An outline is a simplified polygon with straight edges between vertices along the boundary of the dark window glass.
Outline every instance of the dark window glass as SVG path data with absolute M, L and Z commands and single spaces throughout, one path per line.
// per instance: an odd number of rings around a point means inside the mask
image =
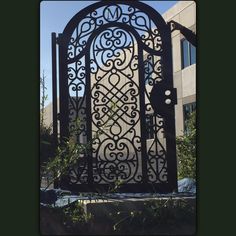
M 196 48 L 185 39 L 181 41 L 181 45 L 182 59 L 182 69 L 195 63 L 196 63 Z
M 196 47 L 194 47 L 191 43 L 190 46 L 190 50 L 191 60 L 191 64 L 195 64 L 196 62 Z
M 189 50 L 189 45 L 187 40 L 182 40 L 181 44 L 182 46 L 182 68 L 184 68 L 190 65 Z
M 147 139 L 153 139 L 154 137 L 154 125 L 153 127 L 154 123 L 153 121 L 154 117 L 153 114 L 147 114 L 146 117 L 146 127 L 147 135 Z

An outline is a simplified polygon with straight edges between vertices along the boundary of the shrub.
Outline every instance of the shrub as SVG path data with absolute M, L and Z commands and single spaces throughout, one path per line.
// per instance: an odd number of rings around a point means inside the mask
M 193 112 L 190 116 L 186 123 L 186 130 L 185 134 L 179 137 L 177 137 L 177 149 L 178 169 L 178 177 L 181 179 L 186 177 L 196 179 L 196 112 Z

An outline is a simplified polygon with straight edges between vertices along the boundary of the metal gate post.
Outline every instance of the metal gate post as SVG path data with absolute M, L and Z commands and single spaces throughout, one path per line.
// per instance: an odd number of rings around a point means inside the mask
M 52 49 L 52 86 L 53 104 L 53 130 L 54 146 L 56 147 L 58 143 L 58 135 L 57 118 L 57 67 L 56 65 L 57 61 L 56 44 L 56 33 L 52 33 L 51 36 L 52 41 L 51 39 L 52 45 L 51 43 Z

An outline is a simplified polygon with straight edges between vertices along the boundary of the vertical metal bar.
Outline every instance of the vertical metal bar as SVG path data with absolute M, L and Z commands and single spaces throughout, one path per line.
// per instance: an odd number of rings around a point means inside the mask
M 86 80 L 85 96 L 86 100 L 86 115 L 87 125 L 86 123 L 87 129 L 87 141 L 91 146 L 88 148 L 87 153 L 88 169 L 88 184 L 91 185 L 93 184 L 93 173 L 92 146 L 92 124 L 91 105 L 91 89 L 90 64 L 90 50 L 88 50 L 85 55 L 85 60 Z M 91 45 L 91 40 L 86 44 Z
M 61 34 L 58 35 L 59 53 L 59 107 L 60 111 L 59 115 L 60 125 L 60 145 L 64 146 L 69 137 L 69 110 L 68 112 L 69 100 L 68 80 L 67 71 L 67 48 L 68 46 L 65 41 L 65 35 Z M 69 176 L 65 176 L 67 175 L 61 177 L 60 181 L 58 184 L 61 188 L 68 189 L 69 179 L 70 181 Z
M 67 72 L 67 65 L 66 61 L 67 57 L 67 46 L 64 41 L 63 34 L 59 34 L 59 85 L 60 99 L 59 103 L 60 107 L 60 113 L 59 117 L 60 121 L 60 140 L 62 145 L 68 138 L 69 136 L 69 113 L 68 109 L 69 103 L 69 93 L 68 89 Z
M 141 149 L 142 167 L 142 171 L 143 183 L 147 183 L 148 182 L 147 171 L 147 152 L 146 135 L 147 137 L 146 131 L 146 127 L 145 100 L 145 82 L 144 77 L 145 79 L 144 72 L 143 52 L 143 50 L 141 47 L 141 45 L 138 45 L 138 65 L 140 66 L 139 69 L 139 77 L 140 97 L 140 114 L 141 142 Z
M 168 183 L 172 190 L 172 191 L 176 191 L 178 190 L 177 181 L 177 169 L 176 148 L 176 141 L 175 120 L 175 110 L 174 103 L 173 100 L 170 109 L 168 109 L 168 117 L 166 117 L 165 121 L 165 125 L 166 143 L 167 159 L 168 179 Z M 172 56 L 171 35 L 170 27 L 167 24 L 166 27 L 165 38 L 163 42 L 165 43 L 163 49 L 164 49 L 163 60 L 163 74 L 166 81 L 168 88 L 172 89 L 174 85 L 173 82 L 173 77 Z
M 57 119 L 57 69 L 56 64 L 57 60 L 56 47 L 56 33 L 52 33 L 51 36 L 52 41 L 51 39 L 52 45 L 51 43 L 52 51 L 52 86 L 53 104 L 53 134 L 55 148 L 57 146 L 58 142 L 58 136 Z

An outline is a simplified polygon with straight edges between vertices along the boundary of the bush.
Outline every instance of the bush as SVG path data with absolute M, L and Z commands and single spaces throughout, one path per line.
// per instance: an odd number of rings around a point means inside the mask
M 40 127 L 40 166 L 42 166 L 50 160 L 48 159 L 54 155 L 53 140 L 53 136 L 51 131 L 51 127 L 41 126 Z
M 186 178 L 186 177 L 196 179 L 196 112 L 193 112 L 190 116 L 186 123 L 186 130 L 185 134 L 179 137 L 177 137 L 177 149 L 178 169 L 178 175 L 179 179 Z
M 53 135 L 51 131 L 51 127 L 47 127 L 43 125 L 41 125 L 40 128 L 40 185 L 41 187 L 41 182 L 43 177 L 49 178 L 49 174 L 53 174 L 52 172 L 48 173 L 45 173 L 45 168 L 50 159 L 55 155 L 55 149 Z

